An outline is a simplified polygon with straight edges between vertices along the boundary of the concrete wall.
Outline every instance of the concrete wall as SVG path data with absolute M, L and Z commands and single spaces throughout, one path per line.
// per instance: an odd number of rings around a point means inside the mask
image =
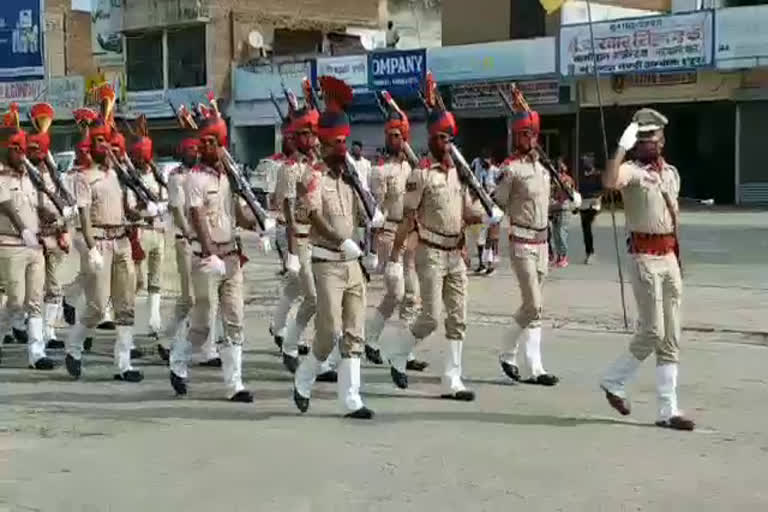
M 45 35 L 46 43 L 46 64 L 49 75 L 53 77 L 75 74 L 86 76 L 94 72 L 95 68 L 93 62 L 90 37 L 90 13 L 71 10 L 71 0 L 47 0 L 45 13 L 46 29 Z
M 505 40 L 509 39 L 511 10 L 512 0 L 473 0 L 470 7 L 468 0 L 443 0 L 442 7 L 442 41 L 445 46 Z

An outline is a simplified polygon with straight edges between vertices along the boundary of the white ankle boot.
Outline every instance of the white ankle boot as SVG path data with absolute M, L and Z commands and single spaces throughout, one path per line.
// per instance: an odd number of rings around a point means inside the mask
M 658 421 L 666 421 L 673 417 L 682 415 L 678 408 L 676 388 L 677 388 L 678 364 L 667 363 L 656 366 L 656 381 L 658 412 Z
M 467 391 L 462 380 L 462 367 L 463 341 L 459 340 L 447 340 L 447 349 L 445 354 L 444 367 L 444 371 L 441 379 L 443 394 L 453 395 L 458 392 Z
M 304 358 L 295 373 L 294 380 L 294 386 L 299 395 L 307 399 L 311 398 L 311 392 L 317 376 L 319 374 L 322 363 L 315 357 L 314 352 L 310 351 L 306 358 Z
M 133 331 L 131 326 L 118 325 L 116 328 L 116 338 L 114 346 L 114 365 L 117 373 L 122 374 L 132 369 L 130 352 L 134 345 L 133 342 Z
M 623 399 L 627 399 L 627 394 L 625 388 L 627 382 L 634 377 L 642 362 L 628 351 L 619 356 L 609 368 L 603 377 L 600 382 L 600 387 L 610 393 Z
M 359 410 L 364 406 L 360 393 L 361 380 L 360 369 L 360 358 L 356 357 L 350 358 L 342 358 L 338 366 L 337 396 L 340 408 L 343 414 L 345 414 Z
M 222 370 L 228 398 L 232 398 L 237 393 L 245 389 L 242 380 L 242 345 L 224 344 L 219 351 L 222 363 Z
M 160 307 L 161 297 L 159 293 L 150 293 L 148 297 L 149 310 L 148 321 L 149 329 L 151 333 L 160 333 L 162 328 L 162 321 L 160 311 Z
M 43 338 L 43 320 L 39 317 L 30 317 L 27 323 L 28 345 L 28 360 L 30 365 L 33 366 L 39 360 L 47 356 L 45 350 L 46 344 Z

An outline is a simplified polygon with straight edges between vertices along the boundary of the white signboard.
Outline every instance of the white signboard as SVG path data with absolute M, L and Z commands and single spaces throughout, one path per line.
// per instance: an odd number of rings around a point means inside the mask
M 760 67 L 768 66 L 768 36 L 766 36 L 766 29 L 768 22 L 768 5 L 741 7 L 717 10 L 715 17 L 715 60 L 717 68 L 726 69 Z
M 598 71 L 602 74 L 611 74 L 685 69 L 706 66 L 712 64 L 712 44 L 713 20 L 711 11 L 700 11 L 686 14 L 624 19 L 593 24 Z M 560 72 L 564 75 L 585 75 L 593 72 L 593 56 L 589 25 L 571 25 L 561 27 L 560 48 Z
M 124 0 L 93 0 L 91 14 L 91 28 L 92 52 L 97 65 L 102 67 L 107 66 L 119 66 L 123 64 L 123 56 L 122 17 Z
M 38 102 L 49 102 L 55 110 L 57 119 L 72 119 L 72 111 L 83 106 L 84 102 L 84 80 L 82 76 L 73 76 L 51 78 L 48 82 L 44 80 L 36 80 L 16 82 L 0 82 L 0 109 L 7 110 L 12 102 L 18 103 L 22 112 L 27 112 L 32 105 Z
M 365 55 L 359 55 L 325 58 L 317 58 L 316 76 L 318 77 L 326 75 L 334 77 L 344 81 L 353 89 L 357 89 L 366 87 L 368 82 L 368 57 Z
M 511 86 L 513 82 L 491 83 L 484 82 L 469 84 L 457 84 L 451 86 L 451 97 L 452 107 L 456 110 L 487 108 L 496 108 L 503 109 L 504 105 L 497 90 L 500 86 L 506 89 L 508 96 L 512 91 Z M 516 83 L 528 103 L 532 105 L 559 104 L 559 82 L 555 80 L 535 80 Z

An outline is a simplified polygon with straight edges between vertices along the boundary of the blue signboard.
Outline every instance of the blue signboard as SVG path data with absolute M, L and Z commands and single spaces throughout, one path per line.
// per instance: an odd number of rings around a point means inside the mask
M 21 78 L 42 78 L 44 74 L 43 61 L 43 28 L 41 14 L 41 0 L 1 0 L 0 5 L 0 81 L 15 81 Z
M 377 51 L 369 54 L 368 73 L 368 79 L 369 87 L 373 89 L 385 89 L 396 94 L 403 95 L 410 91 L 414 92 L 420 89 L 426 75 L 426 50 L 421 48 L 416 50 L 396 51 Z

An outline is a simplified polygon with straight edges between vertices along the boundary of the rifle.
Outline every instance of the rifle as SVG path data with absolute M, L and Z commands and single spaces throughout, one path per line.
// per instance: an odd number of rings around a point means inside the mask
M 490 218 L 494 216 L 493 210 L 496 206 L 489 194 L 482 186 L 477 179 L 468 163 L 456 146 L 451 142 L 449 148 L 450 154 L 456 166 L 460 179 L 480 201 L 486 213 Z M 432 110 L 423 94 L 419 91 L 419 97 L 428 114 Z
M 378 106 L 384 116 L 385 120 L 388 118 L 387 113 L 382 104 L 381 99 L 391 108 L 394 110 L 399 110 L 394 100 L 388 91 L 382 90 L 377 94 L 375 95 Z M 419 159 L 415 153 L 407 140 L 403 139 L 402 148 L 405 156 L 412 168 L 416 168 L 419 164 Z M 380 100 L 379 94 L 381 96 Z
M 76 203 L 75 199 L 67 188 L 66 188 L 61 180 L 60 174 L 53 158 L 53 157 L 49 150 L 45 156 L 45 161 L 49 169 L 52 180 L 58 192 L 69 206 L 74 206 Z
M 515 97 L 514 100 L 510 100 L 505 93 L 502 86 L 497 86 L 498 93 L 508 111 L 513 115 L 518 113 L 518 109 L 524 112 L 530 112 L 530 108 L 517 86 L 513 82 L 512 90 Z M 564 184 L 549 157 L 537 143 L 534 148 L 541 162 L 548 171 L 553 179 L 568 197 L 570 201 L 574 201 L 574 196 L 572 190 Z
M 225 147 L 220 147 L 223 166 L 228 175 L 232 187 L 237 195 L 243 198 L 251 211 L 255 217 L 261 231 L 267 231 L 269 222 L 268 214 L 258 201 L 249 185 L 239 170 L 233 158 Z
M 365 256 L 374 254 L 375 236 L 372 228 L 371 223 L 376 213 L 377 206 L 375 200 L 370 192 L 364 188 L 361 182 L 351 155 L 347 152 L 345 156 L 345 167 L 342 175 L 342 179 L 353 188 L 355 193 L 362 203 L 366 218 L 365 225 L 365 235 L 363 251 Z M 367 282 L 372 278 L 361 259 L 360 265 Z
M 50 190 L 46 186 L 43 178 L 38 168 L 25 156 L 22 157 L 23 164 L 31 181 L 37 190 L 45 194 L 52 202 L 60 215 L 64 215 L 67 206 L 72 206 L 65 203 L 61 196 Z M 71 218 L 75 210 L 73 209 L 68 218 L 62 217 L 61 221 L 65 222 Z
M 147 204 L 151 202 L 157 202 L 157 198 L 146 186 L 141 179 L 136 176 L 131 170 L 133 167 L 132 163 L 124 161 L 121 163 L 120 159 L 114 154 L 113 150 L 107 150 L 107 159 L 112 165 L 116 171 L 120 182 L 134 193 L 139 201 Z

